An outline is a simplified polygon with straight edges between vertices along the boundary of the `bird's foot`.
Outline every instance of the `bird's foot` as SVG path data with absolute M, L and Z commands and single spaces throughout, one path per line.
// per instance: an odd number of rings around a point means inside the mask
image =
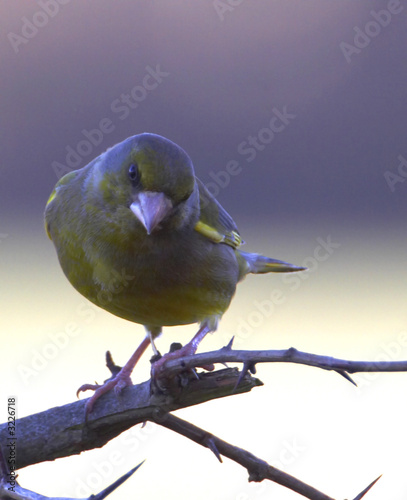
M 85 413 L 86 417 L 90 413 L 91 413 L 96 402 L 102 395 L 108 392 L 112 389 L 114 389 L 115 394 L 118 395 L 122 392 L 125 387 L 133 385 L 128 370 L 126 370 L 124 366 L 116 375 L 109 379 L 105 381 L 103 385 L 95 384 L 85 384 L 80 387 L 77 391 L 77 397 L 82 392 L 89 390 L 95 391 L 91 398 L 88 399 L 85 406 Z
M 165 389 L 167 387 L 170 380 L 168 376 L 166 376 L 166 363 L 171 360 L 175 360 L 187 356 L 194 355 L 197 347 L 190 342 L 184 346 L 177 344 L 172 344 L 170 351 L 158 359 L 159 360 L 152 361 L 151 376 L 153 383 L 161 389 Z M 214 370 L 214 364 L 204 365 L 198 367 L 211 372 Z M 199 378 L 194 368 L 187 370 L 193 373 L 195 377 Z
M 95 384 L 83 384 L 76 392 L 77 397 L 82 392 L 91 390 L 96 392 L 86 401 L 85 410 L 85 421 L 91 412 L 97 400 L 104 394 L 114 388 L 115 394 L 120 394 L 124 388 L 130 385 L 133 385 L 130 377 L 131 373 L 145 350 L 150 345 L 150 341 L 147 336 L 134 352 L 132 356 L 122 368 L 114 364 L 111 353 L 108 350 L 106 354 L 106 365 L 109 369 L 112 375 L 103 385 Z
M 85 409 L 85 419 L 93 409 L 95 402 L 104 394 L 113 389 L 114 389 L 116 395 L 119 395 L 125 387 L 132 385 L 132 382 L 130 376 L 135 365 L 149 344 L 149 339 L 146 337 L 135 352 L 123 368 L 120 367 L 115 364 L 109 351 L 106 352 L 106 365 L 109 369 L 112 375 L 110 378 L 105 381 L 103 385 L 95 384 L 83 384 L 77 391 L 77 397 L 82 392 L 89 390 L 95 391 L 92 397 L 86 402 Z

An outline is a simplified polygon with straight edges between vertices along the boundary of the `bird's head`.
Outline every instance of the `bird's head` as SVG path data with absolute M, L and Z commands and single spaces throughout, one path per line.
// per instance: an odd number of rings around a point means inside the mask
M 166 138 L 153 134 L 144 133 L 129 138 L 105 152 L 92 168 L 91 183 L 101 192 L 104 203 L 114 208 L 126 209 L 130 211 L 132 217 L 136 218 L 148 235 L 159 229 L 162 225 L 169 221 L 176 226 L 181 226 L 190 218 L 198 205 L 196 198 L 197 190 L 192 162 L 184 150 Z

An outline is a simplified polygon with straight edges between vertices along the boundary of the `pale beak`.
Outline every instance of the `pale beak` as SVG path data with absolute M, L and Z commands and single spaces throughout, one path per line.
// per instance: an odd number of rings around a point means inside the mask
M 148 192 L 140 192 L 135 199 L 135 201 L 130 205 L 130 209 L 143 225 L 149 235 L 150 235 L 159 224 L 172 209 L 172 202 L 164 193 L 158 192 Z

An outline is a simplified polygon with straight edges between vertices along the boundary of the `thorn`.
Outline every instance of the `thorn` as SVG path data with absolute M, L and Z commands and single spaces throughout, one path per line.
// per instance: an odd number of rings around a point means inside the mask
M 195 368 L 193 367 L 190 369 L 193 374 L 197 380 L 200 380 L 200 378 Z
M 152 365 L 160 359 L 161 359 L 162 356 L 158 350 L 157 353 L 158 354 L 153 354 L 153 355 L 150 359 L 150 364 Z
M 354 500 L 361 500 L 365 495 L 376 483 L 382 476 L 381 474 L 377 479 L 376 479 L 365 489 L 358 495 L 356 496 Z
M 91 495 L 88 500 L 103 500 L 123 483 L 146 461 L 144 460 L 139 464 L 121 477 L 112 484 L 102 491 L 96 495 Z
M 217 459 L 218 459 L 220 463 L 223 463 L 222 460 L 221 456 L 212 436 L 207 436 L 204 441 L 205 446 L 209 448 L 215 455 Z
M 234 392 L 248 373 L 250 370 L 250 373 L 255 373 L 256 371 L 255 365 L 256 364 L 251 361 L 246 361 L 243 363 L 243 367 L 240 373 L 237 381 L 233 389 L 233 393 Z
M 105 355 L 106 361 L 106 365 L 110 370 L 113 365 L 114 367 L 114 364 L 112 356 L 110 351 L 108 350 Z
M 182 344 L 178 342 L 173 342 L 170 346 L 169 352 L 176 352 L 176 351 L 181 349 L 182 348 Z
M 228 344 L 221 349 L 224 350 L 232 350 L 232 347 L 234 340 L 235 337 L 233 335 L 232 337 Z
M 109 380 L 117 375 L 117 374 L 121 369 L 121 367 L 116 365 L 114 362 L 111 354 L 110 351 L 107 351 L 106 354 L 106 365 L 110 372 L 111 372 L 111 377 L 107 380 Z
M 357 383 L 353 380 L 347 372 L 343 370 L 335 370 L 336 372 L 350 382 L 356 387 L 357 387 Z

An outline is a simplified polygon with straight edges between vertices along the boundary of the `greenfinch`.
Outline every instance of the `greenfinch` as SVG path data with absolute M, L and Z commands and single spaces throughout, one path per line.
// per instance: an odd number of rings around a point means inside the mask
M 181 350 L 163 357 L 193 354 L 205 335 L 216 330 L 219 320 L 229 306 L 238 282 L 250 273 L 289 272 L 305 269 L 284 262 L 241 250 L 242 240 L 234 221 L 195 175 L 191 159 L 181 147 L 159 135 L 144 133 L 129 138 L 109 149 L 81 169 L 68 173 L 56 185 L 45 208 L 45 228 L 55 247 L 62 270 L 72 285 L 91 302 L 117 316 L 145 326 L 147 335 L 140 346 L 120 372 L 103 386 L 83 385 L 79 390 L 96 389 L 90 405 L 103 393 L 115 386 L 116 393 L 131 382 L 130 375 L 137 361 L 150 343 L 156 353 L 153 339 L 161 333 L 162 327 L 199 323 L 199 331 Z

